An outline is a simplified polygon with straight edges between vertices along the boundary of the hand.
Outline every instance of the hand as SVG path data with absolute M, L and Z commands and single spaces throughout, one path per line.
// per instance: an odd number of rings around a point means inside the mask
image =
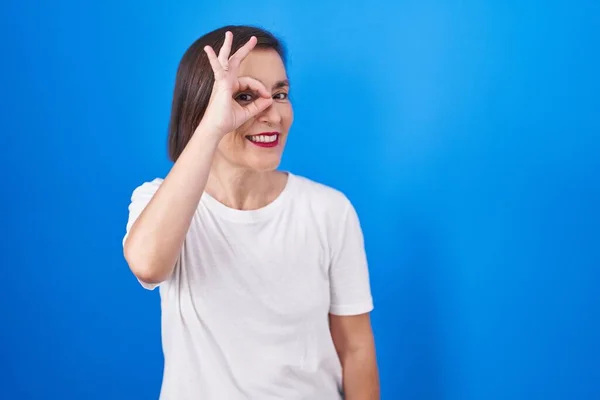
M 238 78 L 240 64 L 255 46 L 258 40 L 254 36 L 230 58 L 229 55 L 231 50 L 233 34 L 228 31 L 225 35 L 224 43 L 217 56 L 211 46 L 204 47 L 214 73 L 215 80 L 209 103 L 201 123 L 202 127 L 216 134 L 219 138 L 236 129 L 248 120 L 269 107 L 272 103 L 271 95 L 262 83 L 249 77 Z M 245 91 L 254 92 L 255 100 L 251 102 L 244 102 L 242 106 L 234 99 L 234 95 Z

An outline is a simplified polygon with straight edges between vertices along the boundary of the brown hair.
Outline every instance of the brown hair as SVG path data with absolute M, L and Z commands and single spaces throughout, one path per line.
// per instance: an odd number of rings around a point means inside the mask
M 207 56 L 203 49 L 208 45 L 212 47 L 217 54 L 222 46 L 226 32 L 231 31 L 233 35 L 233 41 L 231 51 L 231 56 L 253 36 L 258 39 L 255 48 L 274 49 L 280 56 L 286 65 L 286 52 L 282 43 L 271 33 L 261 28 L 250 26 L 225 26 L 208 33 L 196 40 L 185 52 L 179 64 L 177 72 L 168 131 L 168 153 L 171 160 L 175 162 L 187 144 L 202 119 L 208 104 L 214 82 L 214 75 Z

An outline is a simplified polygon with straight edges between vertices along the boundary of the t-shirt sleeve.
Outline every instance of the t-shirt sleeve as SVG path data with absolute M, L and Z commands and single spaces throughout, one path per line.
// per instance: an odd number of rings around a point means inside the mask
M 158 178 L 150 182 L 146 182 L 136 188 L 132 193 L 128 209 L 129 211 L 125 234 L 122 241 L 123 247 L 133 225 L 150 201 L 160 186 L 162 180 Z M 138 282 L 145 288 L 149 290 L 155 289 L 160 284 L 152 284 L 144 282 L 138 279 Z
M 334 243 L 329 274 L 330 274 L 330 314 L 343 316 L 363 314 L 372 311 L 374 307 L 371 291 L 367 259 L 365 250 L 363 234 L 356 210 L 351 203 L 347 202 L 346 209 L 341 223 L 334 233 Z

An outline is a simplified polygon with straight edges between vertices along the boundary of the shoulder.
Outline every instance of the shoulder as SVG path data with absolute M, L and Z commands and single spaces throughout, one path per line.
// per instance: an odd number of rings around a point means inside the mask
M 155 178 L 152 180 L 143 182 L 134 188 L 131 195 L 131 200 L 134 201 L 135 199 L 142 198 L 150 196 L 151 198 L 154 194 L 162 184 L 163 180 L 162 178 Z
M 297 206 L 296 210 L 304 221 L 317 224 L 325 233 L 331 249 L 335 251 L 340 251 L 346 246 L 361 248 L 363 241 L 362 230 L 359 217 L 353 204 L 347 195 L 340 189 L 300 176 L 294 176 L 295 195 L 293 200 Z
M 156 178 L 149 181 L 144 182 L 133 188 L 133 189 L 130 195 L 130 199 L 129 208 L 130 212 L 135 214 L 140 212 L 148 204 L 163 182 L 163 178 Z
M 335 215 L 345 214 L 354 207 L 346 194 L 339 189 L 300 175 L 292 175 L 296 189 L 297 194 L 297 198 L 301 199 L 306 202 L 313 208 L 320 209 L 325 212 Z

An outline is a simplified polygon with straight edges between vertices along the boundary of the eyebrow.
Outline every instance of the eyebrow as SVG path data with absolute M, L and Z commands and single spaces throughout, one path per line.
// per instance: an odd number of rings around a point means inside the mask
M 283 88 L 285 87 L 289 87 L 290 85 L 289 79 L 286 79 L 278 81 L 273 85 L 272 90 L 277 89 Z M 253 79 L 257 80 L 263 84 L 266 88 L 266 85 L 260 79 L 253 77 L 247 76 Z
M 276 82 L 274 86 L 273 85 L 273 89 L 277 89 L 285 87 L 289 87 L 290 85 L 289 81 L 290 80 L 287 79 L 283 80 Z

